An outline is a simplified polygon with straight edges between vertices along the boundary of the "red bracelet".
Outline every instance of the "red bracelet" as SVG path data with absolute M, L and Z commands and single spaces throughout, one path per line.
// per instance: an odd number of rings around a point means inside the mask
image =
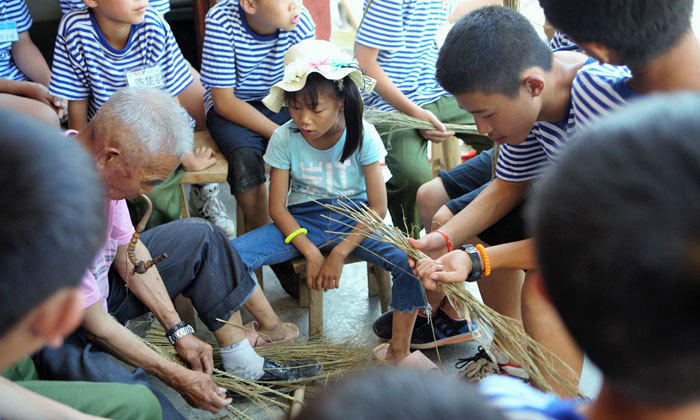
M 448 235 L 445 233 L 439 230 L 435 230 L 432 232 L 438 233 L 441 235 L 442 235 L 446 242 L 446 247 L 448 252 L 451 252 L 453 249 L 453 247 Z

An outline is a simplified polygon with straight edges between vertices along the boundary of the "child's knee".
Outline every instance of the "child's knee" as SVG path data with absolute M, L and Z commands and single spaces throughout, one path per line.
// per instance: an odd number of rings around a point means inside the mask
M 436 213 L 433 217 L 432 222 L 432 230 L 436 229 L 445 224 L 451 219 L 454 215 L 450 209 L 444 204 Z
M 438 200 L 445 195 L 446 195 L 445 188 L 440 177 L 437 177 L 423 184 L 418 188 L 416 198 L 418 204 L 424 206 L 428 206 L 435 203 L 437 199 Z

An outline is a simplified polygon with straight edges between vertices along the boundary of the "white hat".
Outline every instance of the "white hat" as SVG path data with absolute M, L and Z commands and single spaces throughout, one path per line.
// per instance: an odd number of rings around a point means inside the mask
M 349 75 L 350 79 L 357 85 L 361 92 L 371 92 L 377 82 L 368 76 L 364 76 L 356 60 L 346 53 L 342 52 L 339 48 L 327 41 L 309 39 L 294 45 L 286 52 L 284 59 L 284 78 L 272 87 L 269 94 L 262 101 L 272 112 L 279 112 L 282 107 L 286 105 L 285 100 L 285 92 L 295 92 L 301 90 L 305 85 L 308 75 L 315 72 L 320 74 L 329 80 L 340 80 Z

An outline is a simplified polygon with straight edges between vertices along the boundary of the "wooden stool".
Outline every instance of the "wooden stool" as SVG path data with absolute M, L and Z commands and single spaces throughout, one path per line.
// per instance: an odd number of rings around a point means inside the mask
M 323 292 L 313 289 L 308 288 L 306 281 L 306 259 L 302 258 L 296 258 L 292 262 L 295 271 L 299 276 L 299 301 L 300 307 L 309 307 L 309 337 L 322 333 L 323 329 Z M 373 264 L 367 263 L 368 293 L 369 297 L 379 295 L 380 299 L 382 313 L 386 312 L 389 308 L 389 304 L 391 297 L 391 278 L 390 273 L 378 266 Z M 345 265 L 364 261 L 353 256 L 349 256 L 345 261 Z

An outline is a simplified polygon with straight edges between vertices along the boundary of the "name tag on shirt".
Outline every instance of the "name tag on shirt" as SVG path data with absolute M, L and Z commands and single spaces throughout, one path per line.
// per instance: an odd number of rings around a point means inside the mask
M 16 22 L 14 21 L 2 21 L 0 24 L 0 42 L 15 42 L 19 40 Z
M 135 70 L 126 72 L 127 84 L 131 87 L 148 87 L 161 88 L 165 86 L 165 79 L 160 66 L 155 66 L 153 67 L 142 68 Z

